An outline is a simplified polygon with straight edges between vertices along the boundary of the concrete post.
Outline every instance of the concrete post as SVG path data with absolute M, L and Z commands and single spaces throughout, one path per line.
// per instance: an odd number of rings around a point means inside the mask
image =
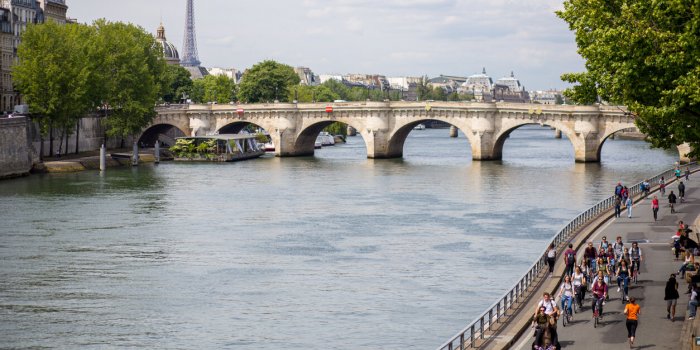
M 157 139 L 155 145 L 155 147 L 154 156 L 155 154 L 155 162 L 157 165 L 160 161 L 160 143 Z
M 104 144 L 102 144 L 100 150 L 100 171 L 105 171 L 106 169 L 106 148 Z
M 347 136 L 356 136 L 357 132 L 353 127 L 348 125 L 347 128 Z
M 138 146 L 137 142 L 134 142 L 133 144 L 132 157 L 132 166 L 137 166 L 139 161 L 138 148 Z
M 458 136 L 458 128 L 455 126 L 450 126 L 450 134 L 449 134 L 451 138 L 457 138 Z
M 557 139 L 561 139 L 562 137 L 562 133 L 560 129 L 555 129 L 555 138 Z

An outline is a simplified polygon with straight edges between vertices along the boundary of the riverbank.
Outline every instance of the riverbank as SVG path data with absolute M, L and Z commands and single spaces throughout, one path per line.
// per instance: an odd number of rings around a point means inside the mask
M 51 160 L 47 159 L 40 163 L 35 164 L 32 169 L 32 173 L 66 173 L 83 171 L 88 170 L 99 170 L 100 166 L 99 151 L 91 151 L 78 154 L 67 155 L 57 158 Z M 131 166 L 131 159 L 127 158 L 113 158 L 111 154 L 130 154 L 131 150 L 121 149 L 115 149 L 106 155 L 106 166 L 110 167 Z M 139 164 L 144 163 L 155 163 L 155 155 L 152 153 L 139 153 Z

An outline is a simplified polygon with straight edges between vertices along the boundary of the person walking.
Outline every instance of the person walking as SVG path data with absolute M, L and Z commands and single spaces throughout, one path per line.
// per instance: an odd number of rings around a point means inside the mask
M 633 201 L 631 195 L 629 198 L 628 196 L 625 203 L 627 210 L 628 218 L 630 218 L 632 217 L 632 213 Z
M 678 195 L 680 202 L 682 202 L 684 201 L 685 187 L 684 183 L 681 181 L 680 180 L 678 187 Z
M 565 273 L 566 276 L 570 276 L 572 275 L 574 271 L 574 267 L 576 264 L 576 252 L 573 248 L 573 244 L 570 243 L 564 253 Z
M 692 320 L 695 318 L 698 304 L 698 295 L 697 286 L 693 285 L 691 285 L 691 291 L 690 298 L 688 304 L 688 320 Z
M 686 167 L 685 174 L 685 180 L 688 181 L 689 181 L 689 177 L 690 173 L 689 167 Z
M 671 213 L 675 213 L 675 206 L 677 198 L 677 197 L 672 190 L 668 196 L 669 205 L 671 209 Z
M 549 273 L 550 277 L 553 277 L 553 271 L 556 259 L 556 251 L 555 247 L 553 243 L 551 243 L 546 253 L 548 266 L 549 266 Z
M 653 196 L 651 205 L 652 207 L 653 215 L 655 223 L 657 220 L 658 213 L 659 209 L 659 202 L 657 196 Z
M 618 197 L 615 197 L 614 207 L 615 211 L 615 217 L 618 218 L 620 217 L 621 213 L 622 198 L 620 196 L 616 196 Z
M 628 341 L 631 348 L 634 344 L 636 334 L 636 330 L 638 325 L 638 318 L 641 313 L 640 306 L 636 302 L 636 297 L 629 297 L 629 303 L 625 307 L 624 311 L 623 311 L 626 316 L 626 325 L 628 333 Z
M 665 295 L 664 299 L 667 303 L 667 319 L 669 319 L 673 322 L 675 322 L 675 314 L 677 302 L 679 295 L 677 288 L 678 288 L 678 284 L 675 274 L 671 274 L 666 284 L 665 289 Z
M 665 180 L 663 176 L 662 176 L 658 183 L 659 183 L 659 188 L 661 195 L 665 195 Z

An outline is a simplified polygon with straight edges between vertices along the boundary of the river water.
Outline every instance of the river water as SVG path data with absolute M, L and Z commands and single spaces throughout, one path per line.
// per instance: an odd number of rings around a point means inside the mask
M 266 349 L 434 349 L 495 302 L 527 270 L 559 228 L 585 208 L 610 194 L 617 181 L 631 183 L 671 167 L 678 156 L 674 153 L 650 149 L 644 142 L 610 140 L 604 145 L 601 164 L 576 164 L 569 140 L 554 138 L 552 129 L 527 127 L 515 131 L 506 142 L 502 162 L 472 162 L 466 138 L 449 139 L 447 129 L 413 131 L 406 142 L 403 160 L 369 160 L 361 137 L 351 137 L 347 144 L 317 150 L 315 158 L 266 158 L 230 164 L 197 164 L 167 163 L 109 170 L 103 176 L 93 171 L 35 176 L 0 182 L 0 348 L 73 348 Z

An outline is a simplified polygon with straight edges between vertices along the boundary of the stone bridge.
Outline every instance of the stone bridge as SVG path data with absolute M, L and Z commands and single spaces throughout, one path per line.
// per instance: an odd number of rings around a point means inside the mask
M 368 102 L 318 103 L 283 103 L 236 105 L 182 105 L 159 107 L 157 116 L 141 136 L 140 141 L 147 144 L 155 142 L 159 135 L 174 127 L 187 136 L 198 136 L 221 133 L 236 133 L 251 123 L 268 131 L 275 146 L 277 156 L 302 156 L 313 155 L 315 139 L 322 129 L 334 122 L 341 122 L 355 129 L 364 138 L 368 158 L 402 158 L 404 142 L 415 126 L 429 120 L 438 120 L 455 126 L 468 138 L 474 160 L 501 160 L 504 142 L 512 131 L 524 125 L 532 124 L 547 125 L 557 129 L 570 140 L 575 151 L 575 161 L 580 162 L 599 162 L 602 145 L 608 137 L 621 130 L 634 127 L 634 118 L 623 107 L 595 105 L 591 106 L 466 102 Z

